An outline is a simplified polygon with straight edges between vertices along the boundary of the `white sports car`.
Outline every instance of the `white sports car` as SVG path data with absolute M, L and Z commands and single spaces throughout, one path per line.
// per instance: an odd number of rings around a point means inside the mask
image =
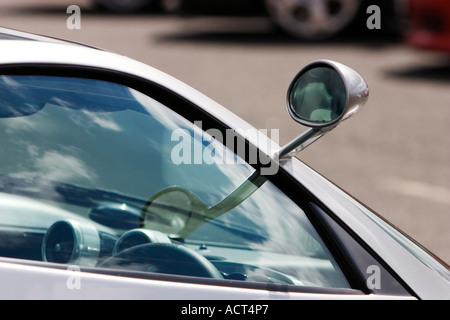
M 245 300 L 278 298 L 295 299 L 450 299 L 450 272 L 448 267 L 381 218 L 297 159 L 295 154 L 357 112 L 368 98 L 368 86 L 355 71 L 338 63 L 325 60 L 313 62 L 299 72 L 288 91 L 287 106 L 292 118 L 310 129 L 282 147 L 224 108 L 188 86 L 161 72 L 129 58 L 82 45 L 0 28 L 0 299 L 196 299 Z M 262 312 L 263 306 L 252 306 Z

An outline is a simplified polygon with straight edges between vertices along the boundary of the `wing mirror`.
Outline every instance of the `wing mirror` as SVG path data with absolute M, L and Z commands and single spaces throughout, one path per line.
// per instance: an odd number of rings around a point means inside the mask
M 274 157 L 279 160 L 295 156 L 299 152 L 333 129 L 343 121 L 349 118 L 355 114 L 363 107 L 369 96 L 369 90 L 367 84 L 361 76 L 349 67 L 333 61 L 325 60 L 320 60 L 311 63 L 301 70 L 296 76 L 289 87 L 287 95 L 287 104 L 288 110 L 292 118 L 299 123 L 310 128 L 310 129 L 290 142 L 275 153 Z

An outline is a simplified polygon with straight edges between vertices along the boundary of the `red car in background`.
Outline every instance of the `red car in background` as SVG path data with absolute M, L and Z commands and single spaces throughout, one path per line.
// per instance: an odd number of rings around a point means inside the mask
M 432 50 L 450 52 L 450 1 L 444 0 L 409 0 L 407 7 L 409 18 L 409 26 L 406 38 L 407 43 L 413 46 Z

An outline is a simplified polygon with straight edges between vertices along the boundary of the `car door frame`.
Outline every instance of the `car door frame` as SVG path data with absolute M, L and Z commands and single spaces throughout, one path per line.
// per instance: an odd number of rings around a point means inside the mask
M 182 93 L 174 91 L 173 87 L 180 83 L 174 82 L 171 89 L 164 83 L 158 82 L 153 79 L 144 78 L 134 73 L 130 73 L 124 70 L 120 70 L 98 66 L 93 63 L 87 65 L 80 62 L 74 63 L 63 63 L 35 62 L 28 61 L 24 62 L 0 64 L 0 74 L 34 74 L 60 76 L 84 77 L 120 83 L 147 94 L 151 92 L 151 97 L 168 106 L 191 122 L 202 119 L 204 128 L 215 128 L 223 131 L 229 128 L 236 128 L 233 122 L 242 123 L 228 113 L 221 110 L 217 113 L 211 113 L 217 107 L 213 105 L 209 110 L 204 108 L 204 103 L 212 103 L 208 100 L 201 97 L 202 105 L 194 102 L 192 97 L 198 95 L 191 92 L 188 98 Z M 294 195 L 291 186 L 301 187 L 305 193 L 310 195 L 310 200 L 318 202 L 321 197 L 315 192 L 305 188 L 300 172 L 306 173 L 304 169 L 300 169 L 301 164 L 295 160 L 291 160 L 281 166 L 281 172 L 274 177 L 275 183 L 284 192 L 298 202 L 298 195 Z M 350 296 L 354 298 L 358 296 L 371 298 L 375 296 L 368 290 L 357 290 L 356 292 L 340 291 L 324 289 L 320 290 L 320 296 L 324 295 L 337 298 Z M 47 269 L 41 266 L 20 264 L 24 267 L 30 268 L 30 272 L 50 274 Z M 317 292 L 289 292 L 289 296 L 294 295 L 299 297 L 312 294 L 317 298 Z M 168 281 L 168 286 L 172 288 L 175 284 L 185 287 L 186 283 Z M 95 274 L 92 279 L 103 279 L 112 275 Z M 274 291 L 262 290 L 269 297 L 271 292 L 284 292 L 274 287 Z M 232 291 L 236 294 L 236 288 L 219 287 L 228 292 Z M 203 285 L 210 289 L 211 284 L 190 284 L 189 287 Z M 245 140 L 249 147 L 258 148 L 252 142 Z M 14 269 L 10 264 L 6 265 L 1 265 L 10 271 Z M 260 295 L 261 291 L 252 288 L 250 292 Z M 59 277 L 62 270 L 56 271 L 52 276 Z M 144 279 L 141 281 L 162 281 L 160 280 Z M 321 204 L 329 208 L 325 201 Z M 258 164 L 254 168 L 258 170 Z M 32 268 L 38 268 L 32 272 Z M 192 294 L 186 297 L 192 298 Z M 404 296 L 400 298 L 412 298 Z M 320 190 L 319 195 L 324 192 Z M 186 87 L 181 88 L 182 92 Z M 244 287 L 237 290 L 244 290 Z M 349 262 L 349 267 L 353 264 Z M 85 273 L 90 275 L 93 273 Z

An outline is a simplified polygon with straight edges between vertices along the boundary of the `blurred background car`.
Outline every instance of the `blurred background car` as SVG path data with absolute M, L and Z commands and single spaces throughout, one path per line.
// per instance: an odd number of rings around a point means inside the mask
M 366 23 L 368 16 L 367 11 L 368 7 L 375 4 L 380 8 L 380 12 L 383 16 L 383 30 L 392 30 L 396 22 L 395 15 L 395 1 L 391 0 L 372 1 L 360 0 L 321 0 L 317 1 L 303 0 L 282 1 L 276 0 L 265 0 L 266 6 L 269 14 L 275 24 L 290 34 L 297 38 L 311 40 L 318 40 L 327 39 L 349 29 L 358 31 L 367 30 Z
M 322 40 L 330 38 L 350 29 L 360 31 L 367 30 L 366 23 L 368 15 L 366 11 L 369 6 L 374 4 L 373 1 L 363 0 L 295 0 L 282 1 L 278 0 L 151 0 L 95 0 L 99 5 L 111 11 L 124 13 L 129 12 L 136 12 L 150 5 L 159 6 L 165 13 L 172 13 L 235 14 L 260 14 L 269 15 L 275 26 L 297 38 L 307 40 Z M 384 32 L 397 29 L 396 8 L 397 1 L 393 0 L 378 0 L 375 4 L 379 7 L 383 17 L 382 22 Z
M 412 46 L 427 49 L 446 52 L 450 53 L 450 1 L 434 0 L 409 0 L 406 7 L 408 18 L 408 29 L 406 32 L 406 42 Z

